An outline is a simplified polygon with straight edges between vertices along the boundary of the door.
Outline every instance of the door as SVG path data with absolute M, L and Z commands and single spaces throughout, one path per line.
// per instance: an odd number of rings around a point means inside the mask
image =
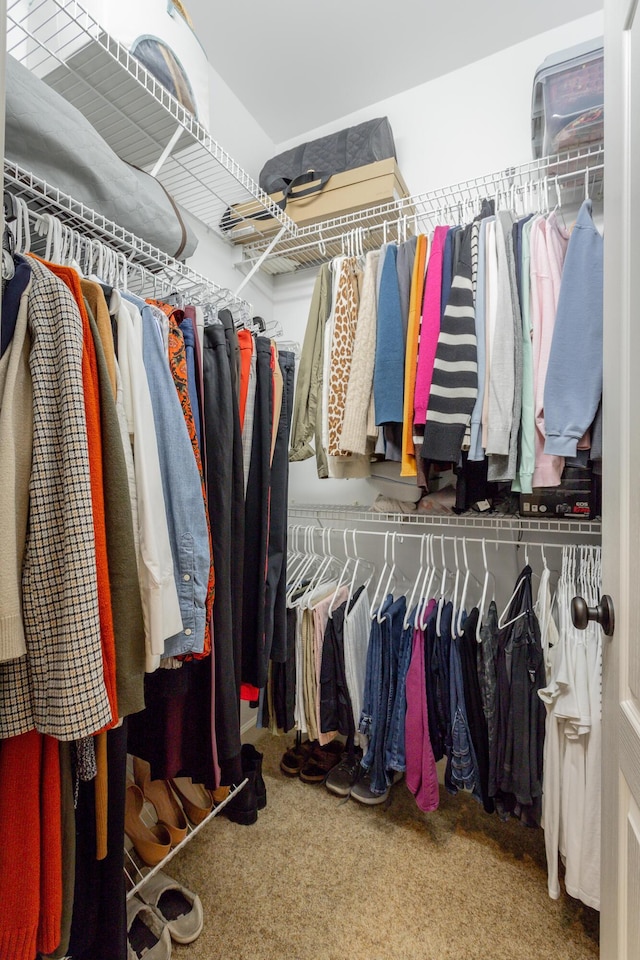
M 637 0 L 605 0 L 605 140 L 606 144 L 605 209 L 604 462 L 603 519 L 603 591 L 614 598 L 617 620 L 614 638 L 604 641 L 603 668 L 603 769 L 602 822 L 601 960 L 640 960 L 640 14 Z

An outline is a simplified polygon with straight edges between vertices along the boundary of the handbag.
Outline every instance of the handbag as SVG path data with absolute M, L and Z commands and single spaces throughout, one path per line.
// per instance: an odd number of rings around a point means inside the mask
M 177 205 L 159 181 L 147 173 L 128 164 L 118 157 L 80 111 L 11 56 L 6 57 L 6 103 L 5 156 L 11 161 L 154 246 L 175 258 L 188 258 L 195 250 L 198 240 L 185 222 Z
M 281 153 L 267 161 L 260 172 L 259 185 L 268 195 L 283 191 L 284 197 L 278 204 L 284 209 L 288 200 L 307 196 L 321 191 L 332 175 L 382 160 L 396 157 L 393 134 L 388 118 L 384 117 L 367 121 L 332 134 L 302 144 Z

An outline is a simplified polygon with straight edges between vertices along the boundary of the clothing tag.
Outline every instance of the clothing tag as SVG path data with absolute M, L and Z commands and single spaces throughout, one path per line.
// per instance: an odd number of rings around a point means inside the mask
M 487 499 L 476 502 L 475 507 L 479 512 L 485 512 L 491 509 L 491 504 Z

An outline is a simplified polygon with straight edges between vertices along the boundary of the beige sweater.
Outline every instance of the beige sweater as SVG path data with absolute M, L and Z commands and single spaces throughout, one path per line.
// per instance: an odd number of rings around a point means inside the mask
M 22 568 L 27 528 L 32 451 L 33 406 L 32 397 L 32 384 L 29 366 L 30 338 L 27 328 L 27 313 L 30 282 L 21 298 L 16 326 L 11 343 L 0 361 L 0 476 L 0 542 L 2 546 L 0 553 L 0 662 L 22 657 L 26 652 L 22 605 Z
M 363 455 L 367 452 L 367 436 L 369 432 L 369 412 L 371 404 L 376 343 L 376 330 L 377 314 L 376 291 L 379 251 L 367 253 L 350 371 L 346 399 L 340 444 L 343 450 Z M 374 437 L 377 432 L 372 424 Z

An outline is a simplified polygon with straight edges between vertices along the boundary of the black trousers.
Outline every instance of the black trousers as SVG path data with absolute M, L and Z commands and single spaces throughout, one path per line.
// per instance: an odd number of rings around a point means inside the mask
M 213 638 L 215 658 L 215 724 L 218 753 L 224 780 L 229 782 L 238 776 L 225 770 L 226 762 L 239 763 L 240 745 L 239 693 L 240 681 L 240 623 L 242 580 L 242 551 L 238 548 L 243 541 L 243 474 L 241 438 L 237 397 L 233 384 L 229 343 L 222 324 L 213 324 L 205 327 L 203 359 L 204 383 L 204 415 L 206 443 L 208 509 L 210 517 L 215 577 L 215 598 L 213 616 Z
M 265 657 L 282 664 L 287 658 L 286 588 L 287 519 L 289 464 L 289 440 L 293 401 L 295 358 L 293 353 L 282 351 L 279 355 L 279 363 L 283 378 L 283 395 L 270 478 L 270 518 L 267 571 L 265 595 Z
M 107 858 L 96 862 L 95 793 L 94 781 L 80 783 L 76 815 L 76 863 L 74 903 L 69 952 L 79 960 L 127 960 L 126 896 L 124 872 L 124 823 L 127 743 L 127 719 L 120 727 L 109 731 L 107 735 L 108 783 Z
M 269 520 L 270 458 L 273 412 L 273 380 L 271 366 L 271 342 L 266 338 L 256 338 L 256 390 L 250 467 L 245 502 L 245 524 L 242 633 L 242 680 L 259 688 L 264 687 L 267 677 L 268 656 L 265 646 L 265 607 Z

